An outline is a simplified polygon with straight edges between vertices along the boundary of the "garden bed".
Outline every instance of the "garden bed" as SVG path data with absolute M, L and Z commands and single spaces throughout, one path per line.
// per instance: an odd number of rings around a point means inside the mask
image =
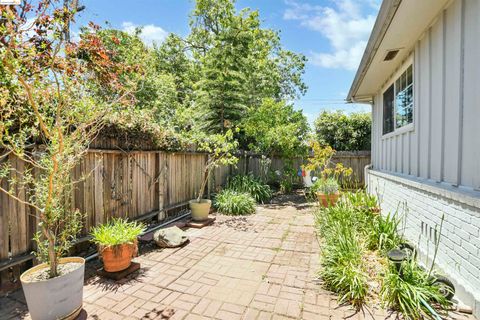
M 326 288 L 339 294 L 339 303 L 349 303 L 358 310 L 368 307 L 386 308 L 406 319 L 441 318 L 449 317 L 448 312 L 455 306 L 446 295 L 453 295 L 446 286 L 444 278 L 434 273 L 431 267 L 424 269 L 417 263 L 415 250 L 406 242 L 401 233 L 403 229 L 401 216 L 397 214 L 381 214 L 375 198 L 361 191 L 344 193 L 337 205 L 317 210 L 315 215 L 317 232 L 321 243 L 321 268 L 319 274 Z M 394 263 L 393 254 L 402 256 L 402 261 Z

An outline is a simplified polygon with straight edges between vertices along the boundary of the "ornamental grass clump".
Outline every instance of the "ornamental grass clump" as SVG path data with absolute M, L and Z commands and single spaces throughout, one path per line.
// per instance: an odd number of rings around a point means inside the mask
M 249 194 L 259 203 L 263 203 L 270 200 L 273 194 L 271 190 L 269 185 L 262 183 L 259 179 L 250 174 L 247 175 L 237 175 L 232 177 L 227 183 L 227 189 L 233 190 L 239 192 L 244 192 Z
M 335 238 L 331 237 L 322 250 L 322 264 L 323 268 L 320 274 L 327 288 L 339 294 L 340 296 L 340 303 L 345 302 L 349 302 L 358 309 L 364 304 L 369 288 L 367 281 L 368 279 L 367 269 L 363 258 L 365 249 L 354 230 L 347 224 L 337 220 L 331 228 L 330 233 L 336 234 Z
M 218 193 L 215 198 L 214 202 L 214 206 L 220 213 L 228 215 L 246 215 L 254 213 L 256 204 L 255 200 L 250 194 L 243 192 L 238 192 L 234 190 L 226 189 Z
M 355 218 L 355 214 L 351 207 L 346 202 L 342 202 L 333 207 L 329 207 L 322 210 L 316 215 L 316 219 L 318 231 L 324 240 L 324 244 L 322 248 L 322 268 L 320 275 L 328 289 L 340 294 L 340 302 L 351 302 L 358 310 L 364 304 L 369 289 L 367 267 L 364 258 L 366 250 L 361 234 L 356 227 L 358 221 Z
M 145 229 L 144 225 L 136 221 L 128 221 L 125 219 L 119 218 L 115 218 L 107 223 L 96 227 L 92 230 L 91 234 L 93 238 L 92 241 L 96 244 L 103 247 L 111 247 L 116 246 L 122 244 L 131 243 L 135 243 L 137 238 Z
M 417 261 L 413 260 L 403 262 L 399 271 L 391 264 L 383 280 L 381 288 L 381 299 L 386 306 L 402 313 L 404 319 L 420 319 L 429 318 L 431 314 L 424 304 L 424 302 L 435 305 L 439 309 L 446 310 L 450 303 L 441 293 L 438 286 L 434 284 L 433 278 L 429 276 L 427 272 L 418 266 Z

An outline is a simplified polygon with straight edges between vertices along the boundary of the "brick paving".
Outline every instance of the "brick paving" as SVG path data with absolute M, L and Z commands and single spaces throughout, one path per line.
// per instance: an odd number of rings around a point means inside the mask
M 259 206 L 256 215 L 237 218 L 218 216 L 214 225 L 200 229 L 188 229 L 191 242 L 182 248 L 170 249 L 143 248 L 142 254 L 134 260 L 142 264 L 141 272 L 131 280 L 116 282 L 93 276 L 87 278 L 84 289 L 84 310 L 79 319 L 162 319 L 162 311 L 173 308 L 174 314 L 170 319 L 223 319 L 227 320 L 244 319 L 353 319 L 384 319 L 389 316 L 384 310 L 372 309 L 357 313 L 348 306 L 339 306 L 335 295 L 322 289 L 316 276 L 319 266 L 319 247 L 314 231 L 314 223 L 310 206 L 299 203 L 298 196 L 292 203 L 288 197 L 275 204 Z M 0 319 L 29 319 L 21 289 L 6 297 L 0 299 Z

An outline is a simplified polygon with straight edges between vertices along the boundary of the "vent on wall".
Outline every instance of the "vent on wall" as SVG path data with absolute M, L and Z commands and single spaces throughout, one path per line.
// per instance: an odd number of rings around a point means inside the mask
M 384 61 L 390 61 L 394 59 L 397 55 L 399 51 L 399 49 L 393 49 L 395 50 L 391 50 L 387 51 L 387 52 L 385 56 Z

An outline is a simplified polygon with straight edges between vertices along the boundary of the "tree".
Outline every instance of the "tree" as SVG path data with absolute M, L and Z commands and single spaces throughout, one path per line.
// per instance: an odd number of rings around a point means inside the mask
M 303 115 L 301 110 L 294 110 L 292 105 L 287 104 L 282 101 L 278 102 L 270 98 L 263 101 L 259 108 L 255 109 L 251 109 L 246 118 L 242 121 L 241 126 L 245 136 L 248 149 L 271 156 L 280 156 L 288 158 L 303 156 L 306 152 L 306 140 L 309 130 L 309 126 L 306 117 Z
M 320 143 L 329 145 L 339 151 L 347 151 L 370 150 L 371 144 L 371 116 L 367 113 L 356 113 L 346 114 L 340 111 L 331 112 L 323 111 L 318 117 L 315 122 L 315 130 L 317 139 Z
M 150 115 L 153 122 L 169 127 L 173 127 L 174 118 L 179 107 L 179 100 L 177 86 L 174 76 L 167 71 L 162 71 L 159 67 L 158 58 L 156 50 L 145 45 L 140 38 L 141 28 L 137 28 L 133 34 L 118 30 L 110 29 L 100 30 L 97 34 L 108 49 L 117 53 L 113 58 L 114 62 L 124 66 L 120 79 L 124 85 L 135 87 L 134 97 L 137 109 L 145 111 L 144 114 Z M 87 28 L 83 28 L 82 37 L 92 32 Z M 185 70 L 179 70 L 180 73 Z
M 182 38 L 175 34 L 171 33 L 160 46 L 155 46 L 154 52 L 155 56 L 155 67 L 157 72 L 164 74 L 168 74 L 173 77 L 177 93 L 178 103 L 183 106 L 188 106 L 192 98 L 194 81 L 198 77 L 194 71 L 194 65 L 192 60 L 188 57 L 186 43 Z
M 191 33 L 186 40 L 200 72 L 196 86 L 197 92 L 195 102 L 197 108 L 203 111 L 206 130 L 213 132 L 224 132 L 230 126 L 235 126 L 239 123 L 240 119 L 253 109 L 259 108 L 264 98 L 271 98 L 279 101 L 297 97 L 305 92 L 306 87 L 302 80 L 302 76 L 304 71 L 305 57 L 283 49 L 280 44 L 280 38 L 277 32 L 262 28 L 258 12 L 246 9 L 236 12 L 233 0 L 198 0 L 191 17 Z
M 211 171 L 216 168 L 223 165 L 224 166 L 236 164 L 238 160 L 234 153 L 239 143 L 233 139 L 233 134 L 232 130 L 228 130 L 225 134 L 215 134 L 204 137 L 199 142 L 199 150 L 202 151 L 208 152 L 208 158 L 204 170 L 204 178 L 200 187 L 197 200 L 200 203 L 205 191 Z
M 2 12 L 3 23 L 0 27 L 0 81 L 2 85 L 0 92 L 0 180 L 8 179 L 9 188 L 0 190 L 18 201 L 35 209 L 39 220 L 39 231 L 35 236 L 38 259 L 49 263 L 51 278 L 58 275 L 58 258 L 67 252 L 81 228 L 82 213 L 71 210 L 68 196 L 75 183 L 71 177 L 71 171 L 85 153 L 91 140 L 102 126 L 105 116 L 114 105 L 128 106 L 132 99 L 131 92 L 122 85 L 119 76 L 123 68 L 112 60 L 114 53 L 106 48 L 97 33 L 99 29 L 92 24 L 92 31 L 76 44 L 65 40 L 66 31 L 76 12 L 67 8 L 57 1 L 43 0 L 34 8 L 28 4 L 18 7 L 7 7 Z M 27 168 L 19 173 L 9 160 L 14 158 L 22 159 Z M 103 88 L 102 92 L 116 93 L 109 95 L 92 95 L 91 91 Z M 15 193 L 15 189 L 27 191 L 25 199 Z M 27 23 L 27 15 L 36 15 L 33 24 Z

